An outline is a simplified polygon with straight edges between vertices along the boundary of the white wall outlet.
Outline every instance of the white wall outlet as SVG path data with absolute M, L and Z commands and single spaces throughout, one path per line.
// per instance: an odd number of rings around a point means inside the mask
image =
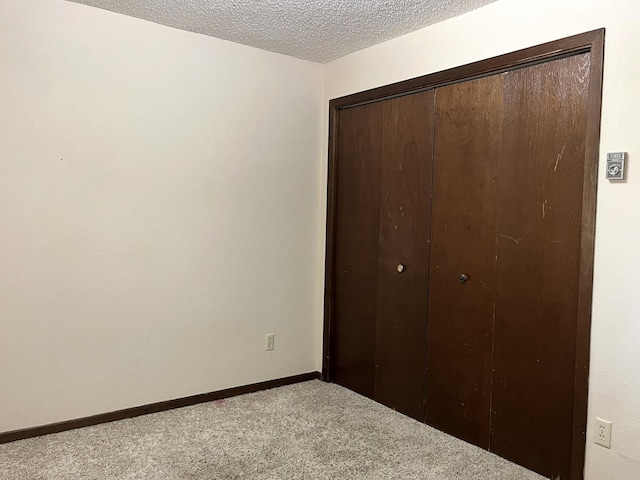
M 274 350 L 275 346 L 275 334 L 266 334 L 265 337 L 265 351 L 270 351 Z
M 604 420 L 596 417 L 595 421 L 595 425 L 594 442 L 607 448 L 611 448 L 611 438 L 612 422 Z

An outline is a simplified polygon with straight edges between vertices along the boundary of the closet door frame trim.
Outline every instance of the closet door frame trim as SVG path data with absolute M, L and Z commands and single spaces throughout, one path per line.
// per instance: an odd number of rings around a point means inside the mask
M 331 381 L 329 356 L 333 316 L 335 243 L 337 149 L 339 110 L 394 97 L 406 95 L 542 63 L 582 53 L 590 53 L 589 89 L 582 208 L 582 225 L 580 255 L 575 370 L 575 389 L 573 414 L 572 479 L 583 478 L 586 437 L 593 275 L 597 186 L 605 29 L 602 28 L 503 55 L 404 81 L 330 100 L 329 105 L 329 134 L 326 239 L 322 380 Z

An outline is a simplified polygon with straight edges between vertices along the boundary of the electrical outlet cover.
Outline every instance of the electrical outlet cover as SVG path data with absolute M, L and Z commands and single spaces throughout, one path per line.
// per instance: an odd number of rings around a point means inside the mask
M 595 421 L 594 442 L 607 448 L 611 448 L 611 438 L 612 422 L 598 418 L 596 418 Z
M 275 334 L 266 334 L 265 337 L 265 350 L 268 351 L 273 351 L 275 347 Z

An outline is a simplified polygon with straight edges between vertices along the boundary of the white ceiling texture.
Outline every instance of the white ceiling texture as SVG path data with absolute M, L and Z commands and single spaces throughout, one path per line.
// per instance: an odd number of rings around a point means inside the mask
M 184 30 L 195 32 L 242 44 L 315 62 L 325 63 L 353 52 L 481 7 L 497 0 L 142 0 L 69 0 Z

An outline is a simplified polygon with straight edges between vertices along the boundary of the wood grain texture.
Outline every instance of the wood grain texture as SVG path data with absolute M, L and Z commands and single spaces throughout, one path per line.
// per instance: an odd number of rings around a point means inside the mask
M 590 52 L 589 90 L 588 97 L 584 169 L 581 246 L 578 303 L 578 313 L 576 333 L 575 386 L 574 400 L 571 480 L 583 479 L 587 417 L 591 319 L 595 239 L 596 207 L 602 91 L 605 32 L 603 28 L 592 41 Z
M 421 90 L 432 89 L 485 76 L 492 75 L 522 67 L 554 60 L 562 56 L 568 56 L 588 52 L 602 42 L 605 29 L 597 29 L 517 51 L 426 75 L 333 99 L 330 103 L 330 108 L 342 108 L 361 104 L 400 95 L 411 94 Z
M 589 54 L 583 54 L 503 74 L 505 114 L 500 162 L 496 305 L 491 451 L 547 476 L 569 478 L 571 462 L 577 311 L 582 215 L 582 196 L 588 92 Z
M 333 324 L 330 360 L 331 380 L 370 398 L 374 396 L 374 379 L 377 273 L 379 218 L 381 107 L 379 103 L 341 111 L 338 132 L 337 194 L 334 253 L 335 260 L 333 273 L 334 291 L 333 314 L 336 320 Z
M 429 91 L 381 102 L 382 116 L 382 141 L 377 305 L 375 375 L 375 400 L 421 421 L 424 419 L 424 398 L 426 363 L 426 348 L 431 186 L 433 145 L 434 91 Z M 405 268 L 401 273 L 396 269 L 400 263 Z
M 571 466 L 569 478 L 576 480 L 583 477 L 588 390 L 588 381 L 595 221 L 603 63 L 604 49 L 604 29 L 600 29 L 486 60 L 336 99 L 330 100 L 330 130 L 327 226 L 327 248 L 325 306 L 325 326 L 323 378 L 331 378 L 332 326 L 336 320 L 333 304 L 335 288 L 334 276 L 335 264 L 335 238 L 337 206 L 338 136 L 340 113 L 345 109 L 393 96 L 412 94 L 424 89 L 431 89 L 540 64 L 590 52 L 589 80 L 585 147 L 583 160 L 584 168 L 582 198 L 580 252 L 575 341 L 573 410 L 570 414 L 572 419 Z
M 496 262 L 497 190 L 498 161 L 501 147 L 502 105 L 502 87 L 501 74 L 439 88 L 436 94 L 436 121 L 434 155 L 434 174 L 427 362 L 426 421 L 437 428 L 484 448 L 489 447 L 489 424 L 492 340 Z M 463 284 L 459 282 L 458 274 L 467 274 L 470 280 Z

